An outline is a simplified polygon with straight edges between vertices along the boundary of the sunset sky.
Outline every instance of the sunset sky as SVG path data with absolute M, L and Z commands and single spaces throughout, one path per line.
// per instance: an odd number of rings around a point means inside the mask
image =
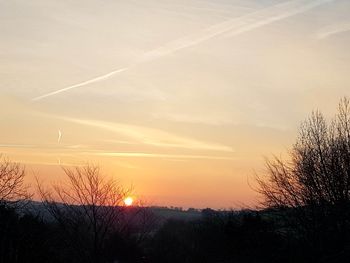
M 0 0 L 0 152 L 27 165 L 28 182 L 34 184 L 35 175 L 46 182 L 55 182 L 65 178 L 60 166 L 72 166 L 92 162 L 101 166 L 105 174 L 115 177 L 126 186 L 133 185 L 136 196 L 150 205 L 194 207 L 234 208 L 257 204 L 258 196 L 251 188 L 255 174 L 263 171 L 265 157 L 285 155 L 296 138 L 298 125 L 316 107 L 331 117 L 341 96 L 350 96 L 350 0 L 298 0 L 288 1 L 264 0 Z

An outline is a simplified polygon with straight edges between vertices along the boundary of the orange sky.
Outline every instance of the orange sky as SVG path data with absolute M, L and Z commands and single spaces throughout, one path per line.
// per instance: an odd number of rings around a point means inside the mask
M 118 179 L 124 184 L 134 186 L 135 194 L 151 205 L 195 207 L 235 208 L 257 204 L 257 194 L 250 188 L 255 172 L 262 172 L 265 156 L 284 154 L 294 141 L 298 125 L 313 109 L 318 108 L 328 115 L 333 114 L 339 98 L 349 94 L 350 55 L 348 51 L 350 36 L 349 2 L 344 0 L 303 0 L 287 1 L 229 0 L 117 1 L 17 0 L 13 1 L 0 1 L 0 152 L 27 165 L 29 184 L 37 176 L 47 182 L 59 181 L 64 177 L 60 166 L 71 166 L 91 162 L 100 165 L 105 173 Z

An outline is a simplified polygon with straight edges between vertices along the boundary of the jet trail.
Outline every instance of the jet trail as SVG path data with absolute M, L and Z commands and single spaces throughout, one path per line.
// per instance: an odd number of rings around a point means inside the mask
M 38 101 L 76 88 L 84 86 L 107 79 L 115 75 L 126 71 L 134 67 L 151 60 L 160 58 L 174 53 L 180 50 L 188 48 L 199 44 L 226 33 L 233 31 L 229 36 L 235 36 L 272 23 L 307 11 L 320 5 L 333 1 L 331 0 L 316 0 L 312 1 L 302 0 L 291 0 L 261 9 L 240 17 L 227 20 L 227 21 L 211 26 L 201 31 L 197 34 L 178 39 L 156 49 L 147 52 L 132 64 L 130 66 L 122 68 L 80 83 L 57 90 L 34 98 L 31 101 Z M 278 11 L 282 13 L 271 15 L 271 11 L 277 12 Z
M 227 35 L 232 37 L 242 33 L 250 31 L 254 29 L 259 28 L 266 25 L 271 24 L 278 21 L 303 13 L 319 6 L 334 1 L 332 0 L 323 0 L 313 1 L 309 3 L 305 4 L 304 3 L 305 1 L 301 0 L 303 1 L 293 1 L 287 3 L 291 5 L 292 5 L 289 10 L 278 10 L 277 6 L 273 7 L 272 7 L 270 11 L 282 11 L 282 12 L 275 14 L 274 13 L 270 14 L 271 16 L 261 20 L 249 23 L 239 28 L 230 32 L 230 33 Z M 296 5 L 295 4 L 297 2 L 302 2 L 302 6 L 300 3 Z M 275 9 L 277 10 L 272 10 Z
M 108 73 L 80 83 L 58 90 L 33 98 L 32 101 L 38 101 L 51 96 L 56 95 L 60 93 L 68 91 L 72 89 L 88 85 L 89 84 L 101 81 L 107 79 L 112 76 L 127 70 L 129 69 L 129 67 L 125 67 Z
M 325 39 L 334 35 L 350 31 L 350 22 L 346 22 L 346 23 L 334 25 L 327 27 L 323 29 L 319 32 L 317 34 L 317 38 L 320 39 Z
M 62 134 L 61 130 L 58 130 L 58 136 L 57 143 L 60 144 L 62 136 Z

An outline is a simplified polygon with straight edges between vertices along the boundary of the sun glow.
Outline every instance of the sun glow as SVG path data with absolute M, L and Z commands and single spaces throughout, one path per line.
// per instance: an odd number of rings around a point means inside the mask
M 124 200 L 125 207 L 126 206 L 131 206 L 133 203 L 133 198 L 131 197 L 126 197 Z

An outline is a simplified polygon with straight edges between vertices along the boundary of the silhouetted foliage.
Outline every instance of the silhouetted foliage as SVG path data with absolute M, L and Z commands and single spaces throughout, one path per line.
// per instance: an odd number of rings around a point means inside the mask
M 319 206 L 333 205 L 338 206 L 347 205 L 350 200 L 350 107 L 349 100 L 345 98 L 340 102 L 338 113 L 332 121 L 328 124 L 322 114 L 318 111 L 312 113 L 311 117 L 304 122 L 301 126 L 298 139 L 294 145 L 288 162 L 277 158 L 267 161 L 268 175 L 268 179 L 259 180 L 261 193 L 265 196 L 265 205 L 269 207 L 284 207 Z
M 345 254 L 349 252 L 350 222 L 350 101 L 346 97 L 340 101 L 337 115 L 328 123 L 323 115 L 318 111 L 314 112 L 300 127 L 299 137 L 293 147 L 288 162 L 277 158 L 267 161 L 268 176 L 258 178 L 260 190 L 264 197 L 264 206 L 274 208 L 284 216 L 286 227 L 290 227 L 289 231 L 295 231 L 301 241 L 321 259 L 325 254 L 330 255 L 328 261 L 332 259 L 332 255 L 337 258 L 339 254 Z
M 26 187 L 24 183 L 25 171 L 25 167 L 19 163 L 11 161 L 7 158 L 1 155 L 0 156 L 0 205 L 6 205 L 10 204 L 15 205 L 19 202 L 24 203 L 23 200 L 27 200 L 32 196 L 28 192 Z
M 46 190 L 39 183 L 39 192 L 44 203 L 48 211 L 57 224 L 62 232 L 62 239 L 66 242 L 72 256 L 72 260 L 76 262 L 105 262 L 102 251 L 105 249 L 106 241 L 112 233 L 120 230 L 121 212 L 121 204 L 126 195 L 125 191 L 117 184 L 115 180 L 107 180 L 103 178 L 98 167 L 89 165 L 82 167 L 77 167 L 73 169 L 63 169 L 68 178 L 67 184 L 54 185 L 50 191 Z
M 261 217 L 259 212 L 244 213 L 228 212 L 213 212 L 208 215 L 206 210 L 206 215 L 200 220 L 186 222 L 177 220 L 170 220 L 158 231 L 152 240 L 152 259 L 150 262 L 253 262 L 288 262 L 286 252 L 283 246 L 283 240 L 274 230 L 274 225 Z
M 19 215 L 14 208 L 10 207 L 0 206 L 0 263 L 25 263 L 34 262 L 38 263 L 51 262 L 55 263 L 57 258 L 58 250 L 56 250 L 52 243 L 50 226 L 46 224 L 38 218 L 29 214 Z

